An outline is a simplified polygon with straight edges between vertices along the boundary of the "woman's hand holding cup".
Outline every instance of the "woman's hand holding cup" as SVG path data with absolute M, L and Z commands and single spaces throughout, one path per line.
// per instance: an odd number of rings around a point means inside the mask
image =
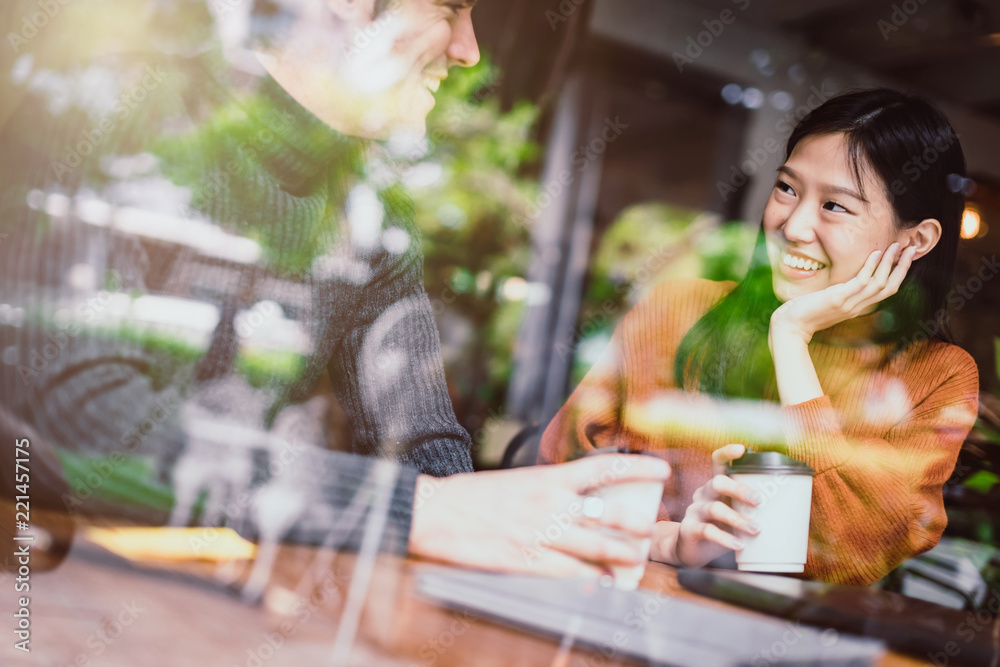
M 744 547 L 739 535 L 757 536 L 760 528 L 755 522 L 731 507 L 732 500 L 738 500 L 750 506 L 757 506 L 762 500 L 756 490 L 725 475 L 724 470 L 728 463 L 743 456 L 746 448 L 741 444 L 731 444 L 712 452 L 713 478 L 694 493 L 694 501 L 687 509 L 678 530 L 673 561 L 677 564 L 689 567 L 701 567 L 730 550 L 737 551 Z

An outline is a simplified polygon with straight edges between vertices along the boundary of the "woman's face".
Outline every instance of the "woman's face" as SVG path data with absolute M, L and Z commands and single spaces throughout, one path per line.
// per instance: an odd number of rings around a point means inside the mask
M 782 302 L 847 281 L 855 277 L 873 250 L 886 250 L 892 243 L 902 240 L 902 233 L 894 224 L 895 216 L 883 185 L 869 168 L 862 169 L 865 199 L 858 190 L 849 158 L 845 136 L 838 133 L 809 136 L 799 142 L 779 172 L 764 212 L 764 226 L 775 295 Z

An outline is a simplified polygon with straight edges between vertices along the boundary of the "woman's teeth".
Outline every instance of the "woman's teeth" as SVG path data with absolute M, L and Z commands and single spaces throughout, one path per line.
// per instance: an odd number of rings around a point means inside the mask
M 782 262 L 787 266 L 801 270 L 812 271 L 816 271 L 827 266 L 816 261 L 793 256 L 789 253 L 785 253 L 782 258 Z

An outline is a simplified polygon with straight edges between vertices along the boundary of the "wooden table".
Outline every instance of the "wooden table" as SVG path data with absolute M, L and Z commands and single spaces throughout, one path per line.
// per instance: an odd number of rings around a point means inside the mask
M 29 655 L 13 649 L 11 613 L 15 608 L 12 574 L 0 580 L 0 658 L 0 665 L 36 665 L 44 667 L 302 667 L 333 664 L 334 639 L 355 568 L 355 556 L 324 553 L 308 547 L 283 547 L 261 604 L 250 604 L 212 579 L 215 567 L 201 563 L 134 565 L 78 537 L 69 558 L 53 572 L 31 574 L 32 651 Z M 577 645 L 561 652 L 558 641 L 511 629 L 476 617 L 443 609 L 414 596 L 414 562 L 384 555 L 376 565 L 355 644 L 347 659 L 336 663 L 369 667 L 528 666 L 604 666 L 636 664 Z M 673 567 L 651 563 L 642 587 L 720 607 L 733 608 L 692 594 L 679 587 Z M 884 667 L 929 664 L 891 653 L 879 663 Z

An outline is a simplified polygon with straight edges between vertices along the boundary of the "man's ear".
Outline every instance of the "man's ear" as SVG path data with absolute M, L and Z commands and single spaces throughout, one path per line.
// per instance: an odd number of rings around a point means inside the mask
M 942 235 L 942 226 L 938 220 L 930 218 L 923 220 L 915 226 L 904 231 L 900 246 L 904 249 L 915 246 L 916 250 L 913 260 L 918 259 L 929 253 L 936 246 Z
M 353 25 L 366 25 L 372 22 L 374 18 L 376 0 L 326 0 L 328 8 L 339 18 L 346 23 Z

